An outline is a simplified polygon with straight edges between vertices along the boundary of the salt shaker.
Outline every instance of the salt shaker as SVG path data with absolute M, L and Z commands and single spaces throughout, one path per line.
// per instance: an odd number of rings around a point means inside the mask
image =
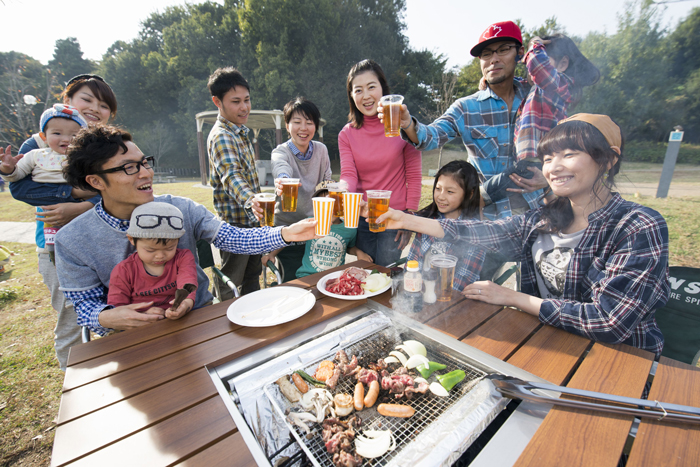
M 421 275 L 419 271 L 419 265 L 418 261 L 413 260 L 406 262 L 406 271 L 403 278 L 404 284 L 404 290 L 407 292 L 416 292 L 420 293 L 422 290 L 422 279 Z
M 425 291 L 423 295 L 423 302 L 430 304 L 435 303 L 437 298 L 435 293 L 436 279 L 437 279 L 435 271 L 430 269 L 424 273 L 423 282 L 425 287 Z

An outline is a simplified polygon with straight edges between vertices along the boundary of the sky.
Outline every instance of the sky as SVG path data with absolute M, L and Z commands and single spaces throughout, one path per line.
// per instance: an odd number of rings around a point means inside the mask
M 518 19 L 527 27 L 539 27 L 549 17 L 556 16 L 558 23 L 564 26 L 568 34 L 582 36 L 593 31 L 613 33 L 617 30 L 618 16 L 625 8 L 626 0 L 541 0 L 528 2 L 521 0 L 406 0 L 407 7 L 404 19 L 407 27 L 405 33 L 412 47 L 419 50 L 425 49 L 442 54 L 447 58 L 449 67 L 466 65 L 470 60 L 469 51 L 482 31 L 493 22 Z M 0 52 L 16 51 L 24 53 L 44 63 L 51 60 L 56 40 L 77 37 L 86 58 L 98 60 L 111 44 L 118 40 L 129 41 L 137 36 L 141 22 L 152 13 L 171 5 L 182 5 L 185 0 L 121 0 L 117 3 L 100 0 L 91 2 L 84 7 L 67 9 L 67 22 L 64 28 L 56 19 L 61 12 L 56 6 L 58 0 L 0 0 L 0 17 L 3 23 L 0 45 Z M 672 28 L 695 7 L 700 7 L 700 0 L 665 0 L 662 25 Z M 110 20 L 95 19 L 95 13 Z

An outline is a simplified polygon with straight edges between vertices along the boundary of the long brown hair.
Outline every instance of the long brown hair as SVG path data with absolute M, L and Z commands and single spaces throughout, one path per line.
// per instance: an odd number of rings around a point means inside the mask
M 615 175 L 619 172 L 624 144 L 624 138 L 622 138 L 619 155 L 611 147 L 601 132 L 590 123 L 575 120 L 562 123 L 547 133 L 537 146 L 537 154 L 541 160 L 546 155 L 567 150 L 581 151 L 589 154 L 598 166 L 598 173 L 594 185 L 594 189 L 601 184 L 609 189 L 613 189 L 615 185 Z M 558 197 L 543 208 L 541 216 L 546 223 L 542 231 L 556 233 L 565 229 L 574 221 L 574 215 L 569 198 L 565 197 Z
M 380 65 L 371 59 L 366 59 L 359 62 L 352 67 L 348 75 L 346 86 L 349 103 L 349 109 L 348 120 L 353 127 L 358 129 L 362 127 L 364 122 L 364 115 L 356 106 L 352 96 L 353 79 L 358 75 L 367 72 L 373 72 L 377 77 L 382 89 L 382 96 L 390 94 L 390 90 L 384 73 Z
M 433 199 L 432 203 L 416 213 L 419 217 L 436 218 L 439 212 L 437 205 L 434 199 L 435 188 L 441 176 L 445 175 L 453 178 L 460 186 L 464 191 L 464 197 L 460 206 L 460 214 L 466 219 L 478 217 L 479 213 L 481 198 L 479 188 L 479 180 L 478 173 L 474 167 L 467 161 L 463 160 L 454 160 L 440 168 L 435 177 L 433 188 Z

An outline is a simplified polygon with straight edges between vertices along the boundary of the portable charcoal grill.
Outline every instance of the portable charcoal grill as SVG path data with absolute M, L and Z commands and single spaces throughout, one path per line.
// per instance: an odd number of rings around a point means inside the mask
M 332 360 L 338 350 L 344 349 L 349 358 L 356 354 L 360 367 L 384 357 L 400 343 L 411 338 L 426 345 L 429 360 L 448 365 L 444 372 L 462 368 L 468 376 L 443 399 L 428 393 L 414 395 L 411 401 L 404 399 L 383 401 L 411 405 L 416 411 L 414 416 L 405 419 L 380 416 L 376 410 L 383 397 L 382 392 L 374 407 L 357 413 L 363 419 L 358 434 L 367 429 L 391 430 L 396 441 L 396 449 L 363 465 L 381 466 L 430 465 L 451 465 L 469 446 L 505 406 L 507 401 L 497 394 L 483 377 L 493 372 L 537 382 L 542 380 L 374 302 L 369 301 L 350 312 L 315 326 L 244 357 L 209 370 L 216 386 L 258 465 L 278 465 L 286 459 L 298 459 L 302 450 L 314 466 L 333 466 L 332 455 L 327 453 L 321 437 L 321 425 L 311 424 L 312 435 L 307 435 L 284 417 L 293 406 L 281 393 L 274 381 L 299 369 L 312 374 L 321 360 Z M 356 379 L 342 377 L 332 394 L 345 393 L 353 395 Z

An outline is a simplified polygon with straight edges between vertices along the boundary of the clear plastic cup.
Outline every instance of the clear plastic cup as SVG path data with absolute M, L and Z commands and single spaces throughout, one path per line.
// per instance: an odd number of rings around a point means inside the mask
M 401 107 L 404 97 L 400 95 L 386 95 L 379 100 L 383 107 L 383 117 L 385 136 L 388 137 L 396 137 L 400 136 L 400 119 Z
M 263 210 L 263 218 L 260 225 L 273 227 L 275 224 L 275 204 L 276 198 L 275 194 L 271 193 L 259 193 L 254 195 L 256 200 L 258 201 L 261 206 Z
M 334 215 L 341 218 L 344 214 L 343 205 L 343 193 L 347 191 L 347 184 L 343 182 L 337 182 L 335 183 L 330 183 L 326 186 L 329 191 L 329 196 L 335 200 L 334 211 Z
M 369 231 L 377 233 L 386 231 L 386 223 L 377 223 L 377 218 L 388 211 L 391 191 L 383 190 L 367 190 L 367 197 L 369 212 L 368 220 L 369 226 Z
M 453 285 L 454 273 L 458 257 L 445 254 L 436 254 L 431 257 L 430 261 L 431 267 L 435 269 L 437 274 L 437 280 L 436 289 L 437 301 L 445 302 L 451 300 Z
M 288 178 L 282 178 L 280 182 L 282 186 L 282 193 L 281 212 L 296 212 L 298 201 L 298 192 L 300 183 L 300 179 Z

